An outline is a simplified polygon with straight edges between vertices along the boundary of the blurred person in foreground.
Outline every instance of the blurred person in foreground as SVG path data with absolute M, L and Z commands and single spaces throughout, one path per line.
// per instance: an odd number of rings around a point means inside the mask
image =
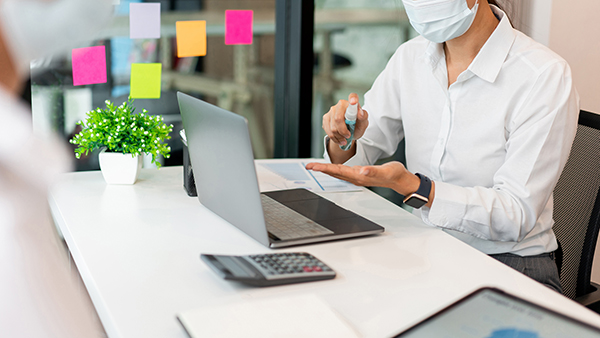
M 94 319 L 92 304 L 76 283 L 68 265 L 68 256 L 58 236 L 48 211 L 47 190 L 55 175 L 68 169 L 69 158 L 57 139 L 40 139 L 33 134 L 30 109 L 18 101 L 18 95 L 21 91 L 23 81 L 29 74 L 30 60 L 61 51 L 92 38 L 94 33 L 110 19 L 112 12 L 111 0 L 0 0 L 0 120 L 0 235 L 0 337 L 102 337 L 103 330 L 99 322 Z

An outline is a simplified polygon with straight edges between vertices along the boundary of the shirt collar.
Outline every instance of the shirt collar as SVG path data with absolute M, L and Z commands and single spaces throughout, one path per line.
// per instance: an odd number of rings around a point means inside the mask
M 467 70 L 486 81 L 493 83 L 497 77 L 507 57 L 516 37 L 514 30 L 506 14 L 496 6 L 490 5 L 492 10 L 496 16 L 500 18 L 500 22 L 492 34 L 488 39 L 468 68 Z M 426 55 L 433 69 L 439 62 L 445 60 L 445 56 L 442 42 L 438 43 L 430 42 L 426 50 Z
M 445 56 L 444 52 L 443 43 L 439 43 L 429 42 L 425 53 L 426 55 L 426 59 L 428 59 L 433 69 L 434 67 L 438 65 L 440 61 L 445 60 Z

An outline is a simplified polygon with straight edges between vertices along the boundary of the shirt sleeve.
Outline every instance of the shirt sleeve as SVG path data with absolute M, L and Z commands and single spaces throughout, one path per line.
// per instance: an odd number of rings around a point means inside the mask
M 372 87 L 365 95 L 365 102 L 362 107 L 369 115 L 369 125 L 364 135 L 357 142 L 357 149 L 355 155 L 343 164 L 350 166 L 359 165 L 372 165 L 380 158 L 391 157 L 395 152 L 399 143 L 404 137 L 401 114 L 400 98 L 398 94 L 400 91 L 400 72 L 399 68 L 402 45 L 392 57 L 384 69 L 376 79 Z M 330 161 L 327 151 L 327 146 L 325 143 L 325 151 L 324 158 L 328 161 Z
M 572 82 L 571 72 L 567 64 L 562 61 L 551 64 L 539 74 L 521 107 L 517 108 L 507 124 L 506 160 L 493 176 L 493 187 L 462 187 L 442 182 L 435 181 L 435 198 L 431 208 L 423 208 L 421 217 L 428 224 L 465 233 L 480 239 L 517 242 L 522 240 L 531 232 L 548 203 L 552 203 L 552 193 L 568 158 L 577 128 L 579 109 L 578 96 Z

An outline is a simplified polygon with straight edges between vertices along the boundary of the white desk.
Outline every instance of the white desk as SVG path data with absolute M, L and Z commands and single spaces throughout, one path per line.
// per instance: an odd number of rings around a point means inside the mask
M 385 337 L 406 328 L 481 286 L 494 286 L 593 324 L 600 326 L 600 316 L 501 264 L 437 229 L 424 226 L 419 219 L 367 190 L 362 192 L 323 194 L 327 198 L 384 226 L 386 230 L 384 234 L 371 237 L 284 249 L 279 251 L 306 251 L 321 259 L 337 271 L 338 275 L 335 280 L 267 288 L 253 288 L 222 280 L 198 259 L 200 253 L 242 254 L 261 253 L 271 251 L 205 209 L 196 199 L 187 196 L 182 186 L 182 167 L 169 167 L 158 170 L 143 170 L 138 182 L 131 186 L 109 186 L 104 183 L 100 172 L 85 172 L 65 174 L 50 194 L 50 202 L 53 215 L 63 234 L 109 337 L 187 337 L 175 317 L 178 312 L 205 307 L 278 297 L 288 297 L 310 293 L 320 298 L 365 337 Z M 259 168 L 259 177 L 273 180 L 273 175 Z

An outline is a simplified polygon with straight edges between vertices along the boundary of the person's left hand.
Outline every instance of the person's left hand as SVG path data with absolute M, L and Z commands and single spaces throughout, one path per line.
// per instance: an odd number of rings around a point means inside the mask
M 355 166 L 351 167 L 340 164 L 335 164 L 317 163 L 313 162 L 306 165 L 306 169 L 311 170 L 318 171 L 359 186 L 374 186 L 390 188 L 403 195 L 406 195 L 417 191 L 420 181 L 418 177 L 408 171 L 402 163 L 398 162 L 389 162 L 379 166 Z

